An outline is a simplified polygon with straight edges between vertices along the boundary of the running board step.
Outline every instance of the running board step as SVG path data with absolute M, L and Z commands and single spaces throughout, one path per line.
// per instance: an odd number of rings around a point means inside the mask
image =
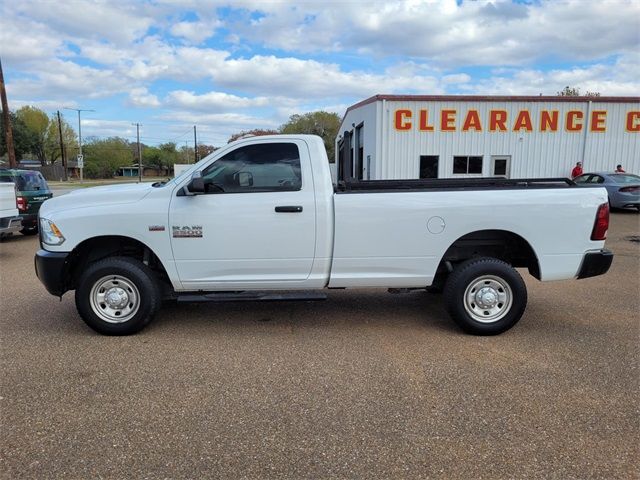
M 267 302 L 274 301 L 319 301 L 327 299 L 327 294 L 319 292 L 309 292 L 305 291 L 295 292 L 266 292 L 244 291 L 242 292 L 226 292 L 199 294 L 198 293 L 182 294 L 178 294 L 177 301 L 181 303 L 210 302 L 228 302 L 259 301 Z

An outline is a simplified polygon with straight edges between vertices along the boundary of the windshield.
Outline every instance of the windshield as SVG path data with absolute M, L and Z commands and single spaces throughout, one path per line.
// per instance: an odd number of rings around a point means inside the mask
M 615 174 L 617 175 L 612 175 L 611 178 L 617 183 L 625 184 L 626 183 L 640 183 L 640 176 L 636 175 L 628 174 Z

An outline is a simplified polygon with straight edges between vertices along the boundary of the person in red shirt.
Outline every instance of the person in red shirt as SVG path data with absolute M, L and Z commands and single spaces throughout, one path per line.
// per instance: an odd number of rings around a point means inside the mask
M 575 178 L 583 174 L 582 164 L 581 162 L 577 162 L 571 173 L 571 177 L 574 178 Z
M 623 170 L 622 165 L 618 164 L 616 168 L 615 173 L 626 173 L 624 169 Z

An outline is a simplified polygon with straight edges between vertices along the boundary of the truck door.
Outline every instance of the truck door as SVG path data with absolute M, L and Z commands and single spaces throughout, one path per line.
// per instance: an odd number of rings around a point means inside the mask
M 170 206 L 169 221 L 171 240 L 175 262 L 183 286 L 188 289 L 281 288 L 301 284 L 309 277 L 314 259 L 316 230 L 315 196 L 308 148 L 304 141 L 270 139 L 245 143 L 212 162 L 202 170 L 206 193 L 193 196 L 180 196 L 181 187 L 177 189 Z

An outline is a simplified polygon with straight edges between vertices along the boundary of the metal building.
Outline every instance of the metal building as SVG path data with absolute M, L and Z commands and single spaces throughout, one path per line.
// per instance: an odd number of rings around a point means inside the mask
M 348 108 L 336 141 L 336 159 L 338 171 L 340 156 L 346 145 L 351 149 L 353 177 L 365 180 L 504 176 L 510 178 L 567 177 L 578 160 L 583 162 L 584 171 L 613 171 L 619 163 L 628 172 L 640 174 L 640 97 L 417 96 L 401 95 L 376 95 Z M 344 131 L 350 132 L 350 141 L 343 142 Z

